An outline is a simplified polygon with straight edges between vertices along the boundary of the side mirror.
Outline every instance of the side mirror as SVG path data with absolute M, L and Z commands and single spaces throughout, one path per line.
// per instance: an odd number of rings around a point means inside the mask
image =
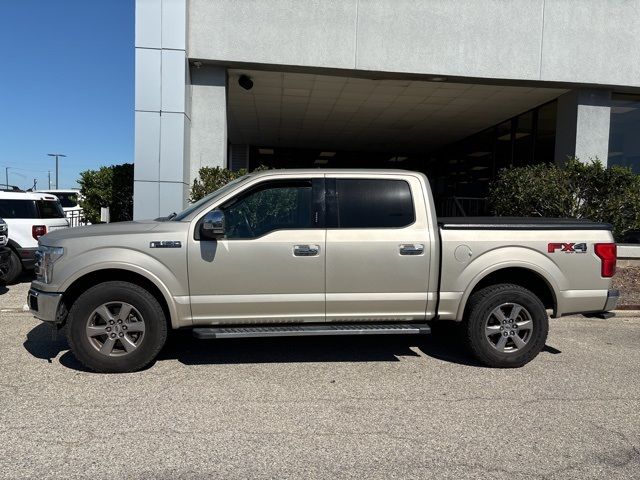
M 200 234 L 202 238 L 209 239 L 217 239 L 223 237 L 225 234 L 225 216 L 223 211 L 215 208 L 213 211 L 206 213 L 200 226 Z

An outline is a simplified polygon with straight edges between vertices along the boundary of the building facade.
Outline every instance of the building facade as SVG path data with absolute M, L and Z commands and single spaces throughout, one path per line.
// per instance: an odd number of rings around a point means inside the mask
M 187 203 L 189 188 L 202 166 L 237 168 L 274 167 L 395 167 L 423 171 L 429 176 L 442 214 L 482 214 L 488 183 L 502 167 L 544 162 L 560 162 L 572 155 L 586 161 L 596 157 L 609 165 L 626 165 L 640 173 L 640 20 L 640 1 L 632 0 L 136 0 L 136 61 L 134 218 L 150 218 L 181 210 Z

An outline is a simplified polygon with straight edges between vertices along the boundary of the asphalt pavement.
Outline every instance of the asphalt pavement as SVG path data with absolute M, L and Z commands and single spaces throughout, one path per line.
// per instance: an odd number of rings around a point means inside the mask
M 521 369 L 501 370 L 480 367 L 461 349 L 455 335 L 447 329 L 432 336 L 277 339 L 198 341 L 183 333 L 173 335 L 158 361 L 144 372 L 108 376 L 85 371 L 69 351 L 63 335 L 53 339 L 50 329 L 23 310 L 28 283 L 0 289 L 0 478 L 25 478 L 294 479 L 444 479 L 477 478 L 532 479 L 640 478 L 640 319 L 632 312 L 607 321 L 573 316 L 552 321 L 547 347 L 534 361 Z

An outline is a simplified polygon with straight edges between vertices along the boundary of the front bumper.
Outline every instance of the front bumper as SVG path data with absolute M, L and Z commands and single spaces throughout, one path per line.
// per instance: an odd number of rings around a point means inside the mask
M 608 312 L 615 309 L 618 303 L 620 295 L 619 290 L 609 290 L 607 296 L 607 300 L 605 304 L 604 311 Z
M 58 312 L 62 294 L 58 293 L 45 292 L 31 288 L 28 293 L 27 303 L 32 314 L 37 318 L 45 322 L 60 323 L 64 320 L 62 317 L 58 316 Z

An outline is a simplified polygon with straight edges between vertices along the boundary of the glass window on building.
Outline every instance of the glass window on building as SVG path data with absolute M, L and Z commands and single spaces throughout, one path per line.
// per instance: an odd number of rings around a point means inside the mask
M 612 98 L 608 161 L 608 166 L 618 165 L 632 168 L 633 173 L 640 174 L 640 96 L 636 95 L 632 95 L 614 94 Z
M 553 163 L 555 155 L 556 128 L 557 116 L 557 101 L 545 104 L 537 109 L 537 116 L 534 154 L 534 159 L 535 163 Z
M 534 131 L 535 117 L 538 113 L 534 111 L 529 111 L 515 118 L 515 129 L 513 141 L 514 142 L 513 159 L 513 166 L 517 167 L 529 165 L 534 162 Z

